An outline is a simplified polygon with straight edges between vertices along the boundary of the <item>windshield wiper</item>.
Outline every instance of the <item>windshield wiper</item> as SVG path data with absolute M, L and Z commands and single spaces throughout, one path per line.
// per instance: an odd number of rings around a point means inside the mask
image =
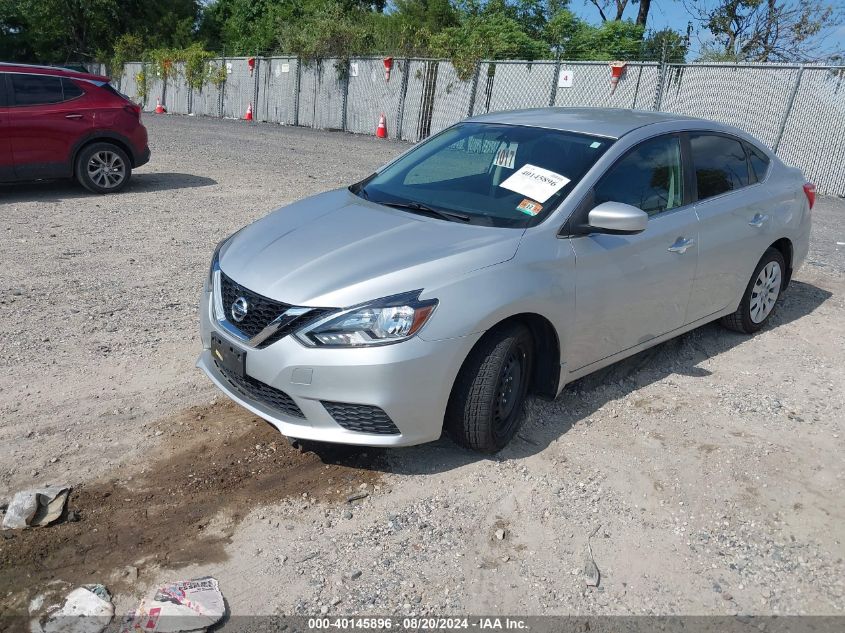
M 380 201 L 377 203 L 394 208 L 408 210 L 413 212 L 429 214 L 450 221 L 458 220 L 464 222 L 470 222 L 471 216 L 455 212 L 447 211 L 433 208 L 424 204 L 417 202 L 384 202 Z

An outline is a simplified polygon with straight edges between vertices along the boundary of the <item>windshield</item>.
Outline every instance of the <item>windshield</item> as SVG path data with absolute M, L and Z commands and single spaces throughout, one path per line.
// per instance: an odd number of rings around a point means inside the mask
M 390 166 L 351 188 L 353 193 L 374 202 L 403 209 L 410 212 L 430 214 L 448 220 L 505 227 L 524 227 L 538 223 L 553 210 L 613 142 L 609 139 L 541 128 L 481 123 L 463 123 L 449 128 L 411 151 Z

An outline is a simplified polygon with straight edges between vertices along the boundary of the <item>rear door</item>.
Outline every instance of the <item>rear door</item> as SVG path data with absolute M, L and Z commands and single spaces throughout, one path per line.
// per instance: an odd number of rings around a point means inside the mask
M 680 135 L 672 134 L 649 139 L 636 146 L 612 166 L 594 187 L 590 208 L 607 201 L 623 202 L 640 208 L 649 215 L 648 227 L 642 233 L 634 235 L 594 234 L 570 238 L 576 256 L 576 308 L 575 331 L 568 353 L 570 367 L 574 371 L 679 328 L 686 324 L 686 312 L 697 261 L 698 222 L 687 189 Z
M 6 182 L 14 180 L 14 167 L 10 143 L 8 135 L 8 115 L 7 98 L 6 73 L 0 73 L 0 182 Z
M 68 177 L 72 175 L 72 152 L 75 142 L 93 128 L 93 114 L 84 109 L 84 91 L 74 82 L 66 78 L 47 75 L 20 73 L 8 73 L 8 84 L 10 88 L 9 117 L 9 138 L 17 176 L 22 179 Z
M 729 307 L 735 308 L 757 263 L 768 245 L 776 241 L 775 230 L 778 204 L 790 204 L 790 199 L 772 200 L 770 187 L 763 183 L 768 165 L 766 154 L 756 149 L 757 156 L 744 141 L 726 134 L 689 132 L 689 143 L 697 201 L 695 209 L 700 221 L 699 261 L 689 307 L 690 320 L 701 319 Z

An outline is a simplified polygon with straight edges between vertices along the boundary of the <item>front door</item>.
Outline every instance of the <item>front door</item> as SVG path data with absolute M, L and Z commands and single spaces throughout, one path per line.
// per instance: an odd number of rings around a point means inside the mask
M 9 115 L 9 137 L 18 178 L 25 179 L 68 177 L 72 175 L 71 155 L 74 144 L 93 127 L 93 112 L 74 107 L 82 91 L 69 80 L 58 77 L 37 74 L 9 73 L 9 83 L 11 89 Z M 72 98 L 65 100 L 65 88 L 64 83 L 67 89 Z
M 681 327 L 687 322 L 687 309 L 698 256 L 698 220 L 685 188 L 680 139 L 677 135 L 667 135 L 644 141 L 612 166 L 594 188 L 594 205 L 609 201 L 628 203 L 645 211 L 650 215 L 647 230 L 635 235 L 595 234 L 570 238 L 576 257 L 576 312 L 575 333 L 567 353 L 570 371 L 577 370 Z

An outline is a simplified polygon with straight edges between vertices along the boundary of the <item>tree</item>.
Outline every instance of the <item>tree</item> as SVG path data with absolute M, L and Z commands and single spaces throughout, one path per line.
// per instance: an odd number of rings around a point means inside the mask
M 459 14 L 449 0 L 396 0 L 395 4 L 396 10 L 394 15 L 396 20 L 404 26 L 412 26 L 419 29 L 425 29 L 432 33 L 438 32 L 445 28 L 459 25 Z
M 601 18 L 602 22 L 613 21 L 620 21 L 623 19 L 625 10 L 629 5 L 629 0 L 589 0 L 597 9 Z M 639 4 L 639 7 L 635 23 L 642 26 L 646 25 L 651 4 L 651 0 L 632 0 L 632 4 Z M 608 18 L 608 13 L 611 9 L 616 11 L 612 18 Z
M 573 36 L 565 46 L 563 52 L 563 58 L 574 60 L 635 60 L 641 58 L 641 51 L 644 32 L 644 27 L 628 20 L 606 21 L 597 27 L 581 21 Z
M 713 42 L 702 47 L 702 59 L 739 62 L 776 62 L 813 61 L 829 59 L 841 53 L 843 49 L 828 44 L 828 39 L 843 22 L 843 7 L 812 0 L 717 0 L 694 0 L 693 16 L 713 36 Z
M 689 31 L 686 36 L 672 29 L 667 28 L 659 31 L 648 33 L 643 41 L 642 60 L 657 60 L 678 63 L 685 63 L 689 45 Z
M 199 11 L 197 0 L 0 0 L 0 53 L 6 59 L 45 63 L 62 63 L 96 58 L 97 51 L 111 51 L 119 36 L 130 32 L 140 38 L 146 46 L 175 46 L 187 45 L 193 37 L 193 27 Z
M 208 49 L 231 55 L 251 55 L 274 51 L 278 45 L 280 25 L 301 20 L 304 13 L 298 3 L 291 0 L 217 0 L 207 6 L 203 12 L 199 27 L 199 35 Z
M 517 21 L 501 12 L 466 16 L 459 26 L 447 28 L 432 37 L 432 54 L 450 58 L 457 70 L 460 77 L 465 78 L 470 75 L 477 62 L 483 59 L 518 59 L 531 60 L 544 57 L 549 54 L 548 46 L 541 40 L 533 38 L 526 33 Z

